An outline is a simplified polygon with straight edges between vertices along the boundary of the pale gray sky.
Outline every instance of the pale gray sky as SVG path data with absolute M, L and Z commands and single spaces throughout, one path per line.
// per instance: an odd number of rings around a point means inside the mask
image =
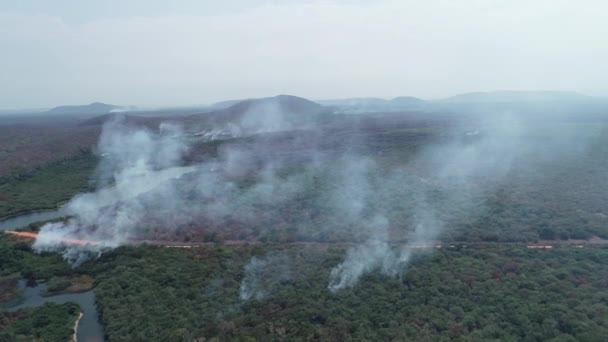
M 226 99 L 291 94 L 314 99 L 368 96 L 390 97 L 404 95 L 433 98 L 471 91 L 504 89 L 519 90 L 571 90 L 593 95 L 608 95 L 608 20 L 608 2 L 601 0 L 427 0 L 371 1 L 353 0 L 301 1 L 225 0 L 221 1 L 101 0 L 79 1 L 57 0 L 0 0 L 0 108 L 48 107 L 101 101 L 114 104 L 152 106 L 202 104 Z

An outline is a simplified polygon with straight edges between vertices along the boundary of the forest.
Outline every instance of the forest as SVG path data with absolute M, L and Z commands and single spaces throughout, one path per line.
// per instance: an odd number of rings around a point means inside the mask
M 164 340 L 192 340 L 202 336 L 221 340 L 245 340 L 273 338 L 279 340 L 338 340 L 353 339 L 376 340 L 430 340 L 575 341 L 602 341 L 608 332 L 608 248 L 564 248 L 548 251 L 490 244 L 483 247 L 464 249 L 444 249 L 432 254 L 419 254 L 400 276 L 388 277 L 375 272 L 367 276 L 355 287 L 332 293 L 327 289 L 329 271 L 345 253 L 342 248 L 291 248 L 270 250 L 266 247 L 218 248 L 185 250 L 155 247 L 122 248 L 86 266 L 96 279 L 99 310 L 109 339 L 141 341 L 157 338 Z M 261 296 L 245 301 L 239 299 L 239 286 L 243 279 L 243 267 L 253 255 L 264 258 L 280 256 L 282 266 L 259 270 Z
M 411 263 L 399 274 L 393 277 L 374 272 L 364 276 L 355 287 L 332 292 L 327 287 L 330 270 L 344 257 L 345 247 L 320 245 L 286 247 L 263 245 L 224 246 L 220 244 L 190 249 L 151 246 L 121 247 L 72 270 L 57 254 L 34 254 L 19 240 L 2 236 L 0 240 L 0 266 L 3 278 L 30 274 L 34 279 L 75 278 L 84 275 L 93 277 L 99 312 L 108 341 L 141 341 L 158 340 L 191 341 L 202 338 L 210 340 L 343 340 L 347 339 L 388 340 L 559 341 L 603 341 L 608 331 L 608 248 L 602 246 L 581 248 L 567 246 L 546 250 L 527 249 L 523 246 L 488 243 L 467 247 L 443 248 L 433 252 L 416 253 Z M 240 295 L 244 278 L 248 276 L 245 270 L 252 257 L 268 261 L 268 267 L 259 268 L 254 297 L 243 299 Z M 46 334 L 35 327 L 33 318 L 18 324 L 10 316 L 3 321 L 11 327 L 9 333 L 24 332 Z M 66 316 L 71 312 L 68 307 L 52 307 L 33 310 L 67 310 Z
M 0 0 L 0 247 L 0 341 L 140 342 L 309 341 L 608 342 L 608 66 L 608 1 L 538 1 L 258 0 L 194 1 L 92 0 L 86 1 Z
M 578 123 L 569 125 L 578 137 L 593 132 L 589 145 L 564 144 L 553 158 L 543 157 L 552 135 L 541 131 L 524 136 L 525 152 L 513 159 L 499 183 L 489 173 L 473 174 L 464 188 L 430 174 L 436 160 L 420 158 L 433 146 L 442 146 L 448 141 L 465 150 L 484 137 L 467 136 L 468 125 L 432 121 L 387 125 L 373 120 L 356 127 L 333 127 L 312 145 L 303 144 L 301 132 L 270 134 L 261 138 L 237 138 L 220 141 L 194 141 L 184 161 L 186 165 L 219 158 L 227 150 L 260 149 L 248 172 L 230 178 L 242 192 L 255 188 L 260 167 L 268 159 L 280 162 L 276 174 L 278 180 L 304 175 L 306 190 L 276 203 L 253 202 L 253 218 L 245 222 L 229 218 L 217 222 L 204 217 L 183 226 L 164 229 L 151 222 L 141 223 L 142 238 L 152 238 L 157 245 L 127 245 L 96 256 L 74 269 L 57 253 L 35 253 L 29 241 L 0 234 L 0 287 L 3 301 L 19 298 L 18 278 L 32 284 L 45 281 L 51 294 L 92 288 L 108 341 L 345 340 L 579 341 L 601 341 L 608 333 L 608 249 L 605 244 L 587 244 L 586 239 L 608 238 L 606 202 L 607 182 L 600 182 L 608 165 L 608 136 L 602 127 Z M 369 183 L 376 191 L 369 196 L 367 211 L 385 214 L 393 249 L 408 241 L 418 197 L 410 195 L 424 192 L 429 196 L 446 226 L 436 238 L 444 247 L 430 252 L 416 252 L 406 267 L 392 277 L 376 271 L 366 273 L 358 284 L 332 293 L 328 287 L 331 270 L 347 256 L 348 248 L 365 241 L 366 236 L 349 226 L 352 222 L 336 216 L 322 192 L 335 186 L 342 159 L 335 157 L 348 152 L 370 158 L 376 167 Z M 89 151 L 1 178 L 0 184 L 0 216 L 56 207 L 78 193 L 94 189 L 99 156 Z M 44 306 L 14 314 L 2 313 L 3 339 L 63 338 L 74 317 L 74 306 Z M 550 250 L 527 249 L 526 245 L 552 239 Z M 163 247 L 162 241 L 189 243 L 192 248 Z M 324 162 L 306 175 L 312 154 Z M 39 231 L 42 222 L 21 229 Z M 398 169 L 406 174 L 386 182 Z
M 372 203 L 389 203 L 380 208 L 390 223 L 391 238 L 396 241 L 406 241 L 417 199 L 411 192 L 427 192 L 433 199 L 436 209 L 447 227 L 437 238 L 445 242 L 468 241 L 532 242 L 540 240 L 588 239 L 595 236 L 608 239 L 606 204 L 604 196 L 608 191 L 608 183 L 599 181 L 608 165 L 607 153 L 608 137 L 603 124 L 567 123 L 572 136 L 596 135 L 585 149 L 576 143 L 560 145 L 559 156 L 547 158 L 543 154 L 552 134 L 540 132 L 524 137 L 526 152 L 512 161 L 509 170 L 499 182 L 480 176 L 470 179 L 473 185 L 487 190 L 462 192 L 463 202 L 468 202 L 469 208 L 464 208 L 452 194 L 463 190 L 429 178 L 427 169 L 433 166 L 432 162 L 419 157 L 430 147 L 456 139 L 465 129 L 445 121 L 409 122 L 389 126 L 375 121 L 361 124 L 363 128 L 341 128 L 326 134 L 312 147 L 302 144 L 302 135 L 298 133 L 277 134 L 255 140 L 249 138 L 231 139 L 224 141 L 194 142 L 184 162 L 188 164 L 218 159 L 226 149 L 239 150 L 255 148 L 266 152 L 258 157 L 272 159 L 284 163 L 277 175 L 284 180 L 294 176 L 308 179 L 307 189 L 292 199 L 253 208 L 258 214 L 256 219 L 242 222 L 227 218 L 217 223 L 203 216 L 185 226 L 165 229 L 148 222 L 150 235 L 141 238 L 184 241 L 233 240 L 252 239 L 275 242 L 306 241 L 342 241 L 362 239 L 341 226 L 323 198 L 324 191 L 333 187 L 336 180 L 335 170 L 342 166 L 337 155 L 355 152 L 373 161 L 377 167 L 371 186 L 381 186 L 395 169 L 409 176 L 401 176 L 395 180 L 400 186 L 380 191 L 371 199 L 369 211 L 377 210 Z M 88 150 L 78 155 L 0 179 L 0 217 L 36 210 L 53 209 L 77 193 L 94 189 L 97 157 Z M 306 170 L 309 160 L 320 149 L 328 160 L 311 175 Z M 237 180 L 242 191 L 255 187 L 259 170 L 254 170 Z M 458 143 L 463 149 L 476 142 L 463 140 Z M 387 192 L 397 200 L 385 197 Z
M 71 303 L 59 304 L 47 303 L 42 306 L 37 308 L 21 310 L 16 312 L 4 312 L 0 311 L 0 341 L 34 341 L 63 342 L 70 341 L 74 333 L 74 324 L 79 314 L 79 309 L 78 305 Z

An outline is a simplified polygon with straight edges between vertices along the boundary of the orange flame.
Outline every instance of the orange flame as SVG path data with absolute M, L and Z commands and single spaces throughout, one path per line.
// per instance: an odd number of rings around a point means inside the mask
M 96 242 L 94 241 L 76 239 L 66 238 L 51 237 L 48 239 L 63 242 L 67 244 L 85 245 L 90 244 L 96 244 Z M 7 233 L 17 237 L 26 238 L 36 239 L 38 237 L 38 233 L 28 232 L 8 231 L 4 231 Z

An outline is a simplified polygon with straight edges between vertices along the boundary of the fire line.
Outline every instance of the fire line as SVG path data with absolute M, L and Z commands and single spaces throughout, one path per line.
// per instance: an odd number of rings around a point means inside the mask
M 94 241 L 84 240 L 67 238 L 51 237 L 48 239 L 63 242 L 67 244 L 84 245 L 93 244 L 91 245 L 98 244 Z M 18 237 L 24 238 L 37 239 L 39 233 L 29 232 L 8 231 L 4 231 L 7 233 Z

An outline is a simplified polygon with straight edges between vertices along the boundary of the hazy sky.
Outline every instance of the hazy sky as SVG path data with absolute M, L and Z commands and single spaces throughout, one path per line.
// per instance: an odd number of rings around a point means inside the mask
M 291 94 L 317 99 L 366 96 L 390 97 L 404 95 L 434 98 L 470 91 L 503 89 L 524 90 L 573 90 L 592 95 L 608 95 L 608 2 L 601 0 L 526 0 L 314 1 L 211 0 L 207 1 L 121 0 L 0 0 L 0 108 L 49 107 L 65 104 L 79 104 L 99 101 L 116 104 L 149 106 L 202 104 L 226 99 Z

